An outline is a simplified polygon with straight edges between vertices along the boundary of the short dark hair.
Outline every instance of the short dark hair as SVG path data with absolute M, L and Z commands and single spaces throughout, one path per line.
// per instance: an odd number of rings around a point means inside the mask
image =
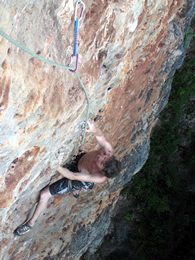
M 121 169 L 121 163 L 122 162 L 118 161 L 114 156 L 109 159 L 109 160 L 105 162 L 104 167 L 101 172 L 108 178 L 112 178 L 117 176 L 120 173 Z

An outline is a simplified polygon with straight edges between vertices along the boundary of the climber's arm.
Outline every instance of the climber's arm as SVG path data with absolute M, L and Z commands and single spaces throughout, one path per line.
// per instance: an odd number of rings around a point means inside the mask
M 113 149 L 111 145 L 106 139 L 103 134 L 101 130 L 94 125 L 94 123 L 89 121 L 88 124 L 88 130 L 85 131 L 92 133 L 95 136 L 97 141 L 99 144 L 104 150 L 107 155 L 111 157 L 113 154 Z
M 66 168 L 64 168 L 60 166 L 57 170 L 60 174 L 66 178 L 71 180 L 75 180 L 87 182 L 102 183 L 104 183 L 107 179 L 106 177 L 101 175 L 102 174 L 94 174 L 92 175 L 88 173 L 78 172 L 72 172 Z

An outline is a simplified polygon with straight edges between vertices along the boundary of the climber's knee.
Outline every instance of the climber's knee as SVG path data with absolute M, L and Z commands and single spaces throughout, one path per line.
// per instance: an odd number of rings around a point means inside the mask
M 46 201 L 53 195 L 50 194 L 49 187 L 47 187 L 43 189 L 40 193 L 40 201 Z

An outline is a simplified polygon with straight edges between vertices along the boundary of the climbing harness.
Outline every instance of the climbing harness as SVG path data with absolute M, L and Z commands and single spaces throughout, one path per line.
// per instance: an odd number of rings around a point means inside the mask
M 66 66 L 62 65 L 54 62 L 50 60 L 44 58 L 33 52 L 21 44 L 16 41 L 11 37 L 7 34 L 0 28 L 0 35 L 5 38 L 10 42 L 29 54 L 34 57 L 40 60 L 53 66 L 55 66 L 63 69 L 67 69 L 75 73 L 80 84 L 83 89 L 88 103 L 86 117 L 84 130 L 82 134 L 82 141 L 78 146 L 77 148 L 83 144 L 85 139 L 85 135 L 87 127 L 88 117 L 89 117 L 90 101 L 88 94 L 84 85 L 83 84 L 77 71 L 76 71 L 78 67 L 78 30 L 79 20 L 82 18 L 85 7 L 85 5 L 81 0 L 77 0 L 76 2 L 75 11 L 75 21 L 74 40 L 74 47 L 73 54 L 71 57 L 71 61 L 74 56 L 77 56 L 76 65 L 76 69 L 72 68 L 74 67 Z M 82 4 L 82 9 L 79 18 L 76 18 L 77 14 L 77 10 L 78 4 Z
M 85 7 L 85 5 L 81 0 L 77 0 L 76 3 L 75 7 L 75 11 L 74 22 L 75 20 L 74 29 L 74 38 L 73 51 L 73 55 L 72 53 L 69 65 L 70 66 L 72 62 L 74 56 L 75 58 L 76 56 L 76 68 L 74 70 L 70 69 L 71 72 L 76 72 L 78 67 L 78 61 L 79 57 L 78 52 L 78 38 L 79 26 L 79 22 L 81 19 L 82 18 Z M 78 4 L 82 4 L 82 8 L 81 11 L 80 16 L 78 19 L 77 16 Z

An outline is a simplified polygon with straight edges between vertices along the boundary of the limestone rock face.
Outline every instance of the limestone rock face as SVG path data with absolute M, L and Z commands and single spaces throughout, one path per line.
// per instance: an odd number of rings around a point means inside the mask
M 70 195 L 56 196 L 52 198 L 45 213 L 40 217 L 32 231 L 23 237 L 14 237 L 13 230 L 22 223 L 37 200 L 41 189 L 60 177 L 55 171 L 58 165 L 70 160 L 80 140 L 82 126 L 86 116 L 87 104 L 85 94 L 74 73 L 45 63 L 25 52 L 0 36 L 0 141 L 1 145 L 0 156 L 0 254 L 3 259 L 77 259 L 87 250 L 95 251 L 105 234 L 110 222 L 110 216 L 122 188 L 142 166 L 147 158 L 149 150 L 149 136 L 158 116 L 167 102 L 171 85 L 171 80 L 176 68 L 181 65 L 185 52 L 184 48 L 185 34 L 194 13 L 194 0 L 157 1 L 137 0 L 129 1 L 100 0 L 94 1 L 84 0 L 86 8 L 79 26 L 79 67 L 78 72 L 90 98 L 90 117 L 94 119 L 114 148 L 116 156 L 122 161 L 123 169 L 118 177 L 109 181 L 105 184 L 96 184 L 93 190 L 82 194 L 78 201 Z M 20 43 L 42 57 L 67 66 L 73 51 L 74 15 L 74 0 L 30 1 L 8 1 L 0 0 L 0 28 Z M 82 149 L 89 151 L 97 148 L 95 138 L 87 135 Z

